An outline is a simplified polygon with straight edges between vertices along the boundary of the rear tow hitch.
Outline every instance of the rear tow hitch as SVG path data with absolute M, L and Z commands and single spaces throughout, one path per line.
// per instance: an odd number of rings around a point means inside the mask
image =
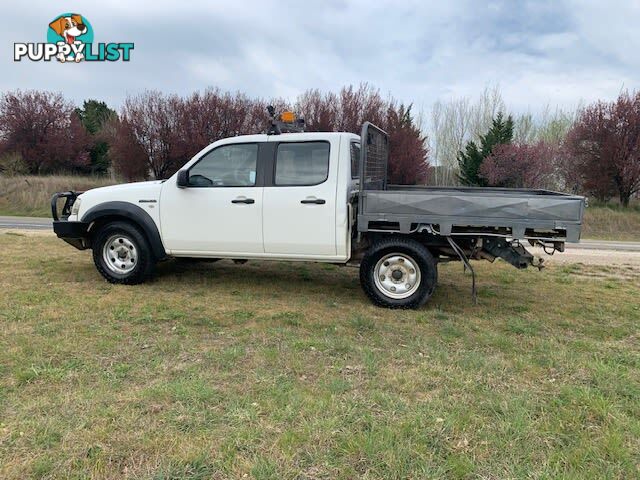
M 540 269 L 544 268 L 544 260 L 541 258 L 536 262 L 533 256 L 519 241 L 515 240 L 510 242 L 503 238 L 497 237 L 491 237 L 483 239 L 483 249 L 492 256 L 501 258 L 519 269 L 525 269 L 530 265 Z

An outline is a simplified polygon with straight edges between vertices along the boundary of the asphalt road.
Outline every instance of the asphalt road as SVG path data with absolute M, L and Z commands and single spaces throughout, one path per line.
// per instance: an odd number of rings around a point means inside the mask
M 592 250 L 617 251 L 625 251 L 640 252 L 640 242 L 627 242 L 611 241 L 589 240 L 583 240 L 578 244 L 566 244 L 567 250 L 573 249 Z M 0 216 L 0 229 L 16 229 L 39 230 L 47 230 L 52 231 L 52 221 L 50 218 L 26 217 Z
M 0 216 L 0 229 L 18 229 L 41 230 L 48 230 L 52 231 L 52 219 L 48 218 L 29 217 Z

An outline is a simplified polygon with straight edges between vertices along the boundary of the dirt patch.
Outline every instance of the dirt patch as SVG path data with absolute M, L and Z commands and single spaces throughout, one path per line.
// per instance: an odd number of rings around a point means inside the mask
M 640 281 L 640 252 L 632 252 L 603 250 L 569 249 L 565 252 L 547 256 L 540 248 L 532 248 L 531 252 L 534 256 L 543 258 L 547 266 L 560 265 L 567 269 L 571 265 L 576 267 L 569 273 L 573 275 L 586 278 L 608 280 L 612 279 L 621 280 L 635 280 Z
M 10 228 L 11 229 L 0 228 L 0 235 L 5 235 L 21 237 L 41 237 L 50 236 L 54 237 L 55 233 L 51 230 L 20 229 Z
M 544 258 L 546 264 L 557 264 L 580 263 L 592 265 L 619 265 L 640 268 L 640 252 L 617 251 L 611 250 L 574 249 L 568 248 L 565 252 L 552 255 L 546 255 L 541 248 L 531 248 L 530 251 L 534 256 Z

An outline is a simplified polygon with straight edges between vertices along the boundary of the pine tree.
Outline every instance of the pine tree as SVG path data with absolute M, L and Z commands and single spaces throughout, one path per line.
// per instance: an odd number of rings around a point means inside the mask
M 486 134 L 480 137 L 480 148 L 475 141 L 470 141 L 466 144 L 465 149 L 458 152 L 459 175 L 459 179 L 462 184 L 468 186 L 487 186 L 486 180 L 480 176 L 480 168 L 484 160 L 492 153 L 493 149 L 496 145 L 507 144 L 511 143 L 513 136 L 514 121 L 510 115 L 505 120 L 501 111 L 496 116 L 492 121 L 492 125 Z
M 108 107 L 106 103 L 95 100 L 85 100 L 82 108 L 76 108 L 76 112 L 82 124 L 86 130 L 94 139 L 94 143 L 90 151 L 91 169 L 93 173 L 105 173 L 108 169 L 110 164 L 108 156 L 108 144 L 103 140 L 98 138 L 101 128 L 110 120 L 117 116 L 116 112 L 112 109 Z

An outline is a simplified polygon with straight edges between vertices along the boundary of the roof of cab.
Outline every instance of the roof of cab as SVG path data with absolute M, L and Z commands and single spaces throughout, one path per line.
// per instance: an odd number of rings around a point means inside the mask
M 269 141 L 299 141 L 322 140 L 335 137 L 348 136 L 356 140 L 359 140 L 359 136 L 355 134 L 347 132 L 301 132 L 299 133 L 285 133 L 277 135 L 258 134 L 250 135 L 244 135 L 222 139 L 214 143 L 217 144 L 226 143 L 268 142 Z
M 299 133 L 285 133 L 277 135 L 267 135 L 269 141 L 290 141 L 294 140 L 298 141 L 319 140 L 323 140 L 328 138 L 348 136 L 359 140 L 359 136 L 348 132 L 301 132 Z

